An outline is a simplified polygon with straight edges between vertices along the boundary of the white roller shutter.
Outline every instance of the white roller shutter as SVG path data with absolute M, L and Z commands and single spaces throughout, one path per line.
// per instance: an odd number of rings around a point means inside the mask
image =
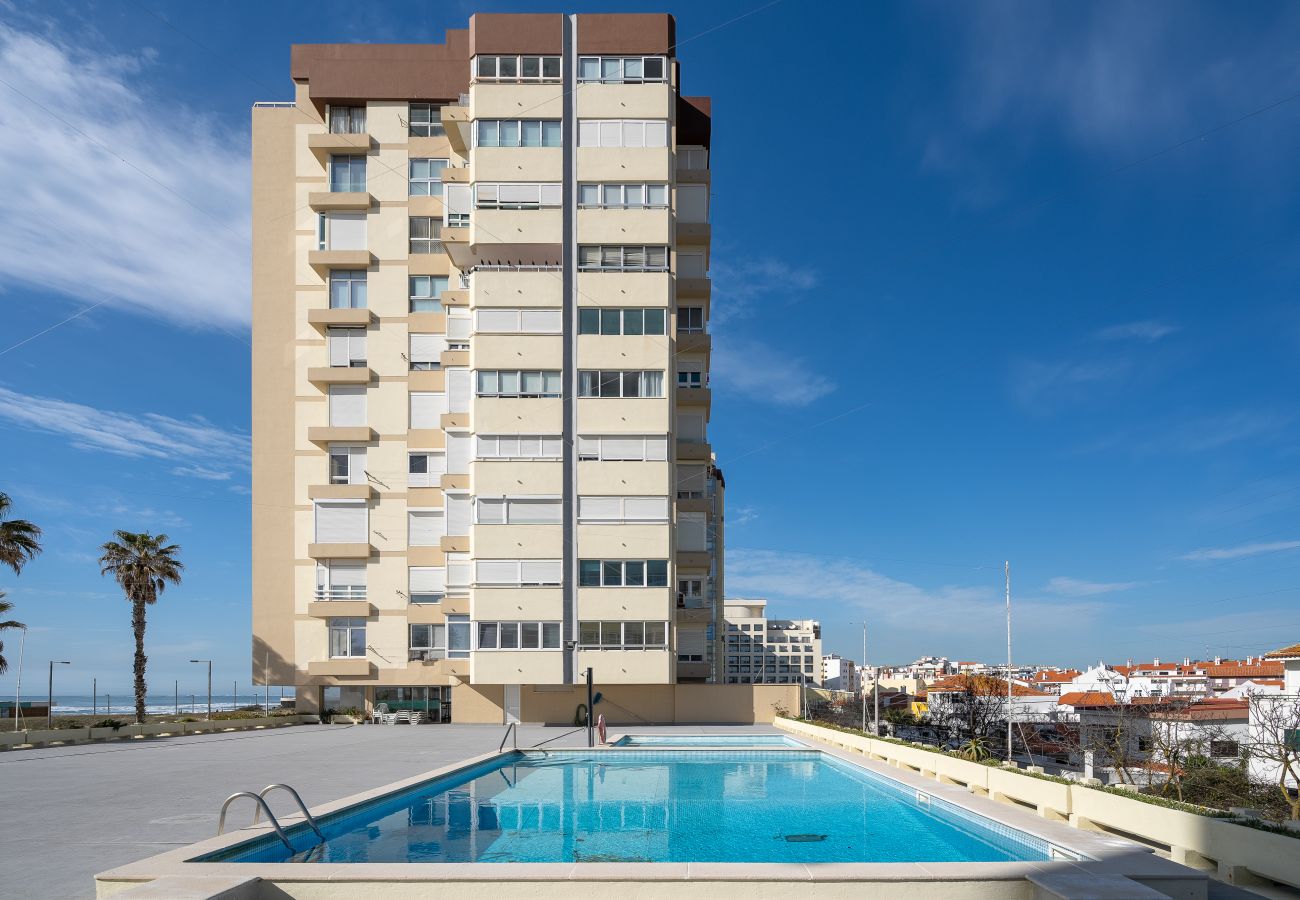
M 473 385 L 472 373 L 469 369 L 458 368 L 446 370 L 446 382 L 448 393 L 448 411 L 454 413 L 463 413 L 469 411 Z
M 462 315 L 449 312 L 446 320 L 447 330 L 447 339 L 452 340 L 468 340 L 471 334 L 471 319 L 469 315 Z
M 517 585 L 519 581 L 519 566 L 517 560 L 477 560 L 475 564 L 475 583 L 481 585 L 493 584 L 498 585 Z
M 702 278 L 706 276 L 705 261 L 705 255 L 701 253 L 686 253 L 678 252 L 677 257 L 677 273 L 680 278 Z
M 348 460 L 348 484 L 365 484 L 369 482 L 366 473 L 366 448 L 353 446 L 347 448 Z
M 667 438 L 664 436 L 650 436 L 646 438 L 646 460 L 651 461 L 662 461 L 667 459 Z
M 618 521 L 621 517 L 621 497 L 580 497 L 578 503 L 578 513 L 579 519 L 587 521 Z
M 579 124 L 578 143 L 578 147 L 596 147 L 600 145 L 599 136 L 599 120 L 580 120 Z
M 328 587 L 336 592 L 349 587 L 360 587 L 364 588 L 367 582 L 366 576 L 367 568 L 364 563 L 345 563 L 336 561 L 328 564 Z
M 441 415 L 447 411 L 447 395 L 442 393 L 412 392 L 410 396 L 410 429 L 435 429 L 441 427 Z
M 706 521 L 704 513 L 682 512 L 678 514 L 677 545 L 678 551 L 703 551 L 707 550 L 706 539 Z
M 459 184 L 444 184 L 446 211 L 448 216 L 458 214 L 469 215 L 472 205 L 472 193 L 469 185 Z
M 330 367 L 351 367 L 354 362 L 364 364 L 366 357 L 365 329 L 357 328 L 330 328 L 327 333 L 327 338 Z
M 561 583 L 563 566 L 562 560 L 521 560 L 521 584 L 532 585 L 557 585 Z
M 645 443 L 644 438 L 637 436 L 625 436 L 621 437 L 609 436 L 601 439 L 602 447 L 602 458 L 608 460 L 639 461 L 643 459 L 645 451 Z
M 315 503 L 315 543 L 368 543 L 369 532 L 368 525 L 368 507 L 363 503 L 322 502 Z
M 678 185 L 677 190 L 677 202 L 676 209 L 678 222 L 695 223 L 708 223 L 708 187 L 704 185 Z
M 677 491 L 682 492 L 704 492 L 706 484 L 706 468 L 702 465 L 677 465 Z
M 446 532 L 446 521 L 442 510 L 409 510 L 408 515 L 408 546 L 414 547 L 423 546 L 439 546 L 442 538 Z
M 533 334 L 559 334 L 562 330 L 562 311 L 558 309 L 523 309 L 521 313 L 521 332 Z
M 704 442 L 705 433 L 704 416 L 699 414 L 677 414 L 677 438 L 682 441 L 689 442 Z
M 360 386 L 331 385 L 329 389 L 329 424 L 333 427 L 353 427 L 366 425 L 366 387 Z
M 471 579 L 471 566 L 467 553 L 446 553 L 446 580 L 448 588 L 465 588 L 469 586 Z
M 435 334 L 410 334 L 410 363 L 439 363 L 443 352 L 446 348 L 446 341 L 443 335 Z
M 504 205 L 511 204 L 515 205 L 526 204 L 536 205 L 540 203 L 540 185 L 536 183 L 503 183 L 498 186 L 498 199 L 500 204 Z
M 505 524 L 506 518 L 506 504 L 504 498 L 487 498 L 481 497 L 476 499 L 476 514 L 475 523 L 482 525 Z
M 507 501 L 508 513 L 508 523 L 513 524 L 560 524 L 562 520 L 562 501 L 558 499 L 535 499 L 513 498 Z
M 460 434 L 446 433 L 447 470 L 448 474 L 467 474 L 469 470 L 469 463 L 472 456 L 472 436 L 467 434 Z
M 562 205 L 562 185 L 558 183 L 545 183 L 540 186 L 541 194 L 541 205 L 545 207 L 557 207 Z
M 678 629 L 677 634 L 677 653 L 684 655 L 705 655 L 705 631 L 697 629 Z
M 367 216 L 363 213 L 356 214 L 348 213 L 328 213 L 327 218 L 328 250 L 367 250 Z
M 562 439 L 557 436 L 542 436 L 542 457 L 558 459 L 562 456 Z
M 447 521 L 447 534 L 451 536 L 464 536 L 470 534 L 471 506 L 469 495 L 459 494 L 446 494 L 444 499 Z
M 446 586 L 446 572 L 445 568 L 425 567 L 410 567 L 408 585 L 410 593 L 444 593 Z
M 667 147 L 667 122 L 663 120 L 645 122 L 645 147 Z
M 627 497 L 624 501 L 624 518 L 629 521 L 666 521 L 668 517 L 668 501 L 666 497 Z
M 601 439 L 597 437 L 581 436 L 577 436 L 577 450 L 580 459 L 584 458 L 599 459 L 601 454 Z
M 519 311 L 514 309 L 483 308 L 476 310 L 477 322 L 477 332 L 495 332 L 512 333 L 518 330 Z

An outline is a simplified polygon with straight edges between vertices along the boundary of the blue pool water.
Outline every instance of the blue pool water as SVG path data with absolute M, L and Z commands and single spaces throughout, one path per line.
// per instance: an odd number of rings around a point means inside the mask
M 622 747 L 646 747 L 661 748 L 684 747 L 778 747 L 807 748 L 806 744 L 782 734 L 728 735 L 624 735 L 611 746 Z
M 531 751 L 483 763 L 394 795 L 337 813 L 320 822 L 327 841 L 320 845 L 303 825 L 290 830 L 297 853 L 292 856 L 274 836 L 240 844 L 200 861 L 279 862 L 685 862 L 841 862 L 1045 860 L 1050 854 L 1046 842 L 935 800 L 924 802 L 901 784 L 812 750 L 733 750 L 713 751 L 629 750 L 625 751 Z

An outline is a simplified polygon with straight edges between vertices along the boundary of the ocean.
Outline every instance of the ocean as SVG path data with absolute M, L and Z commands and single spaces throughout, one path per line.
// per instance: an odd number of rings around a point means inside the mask
M 128 691 L 108 694 L 102 692 L 96 697 L 89 694 L 55 694 L 54 715 L 121 715 L 134 714 L 134 694 Z M 207 712 L 207 695 L 185 693 L 180 696 L 178 706 L 174 694 L 153 694 L 146 696 L 146 710 L 148 714 L 166 715 L 176 713 L 202 715 Z M 263 705 L 267 696 L 264 691 L 251 692 L 235 695 L 227 694 L 212 694 L 212 711 L 227 711 L 254 704 Z M 273 710 L 281 706 L 281 697 L 292 700 L 292 692 L 285 693 L 273 687 L 270 693 L 270 705 Z M 46 699 L 45 695 L 29 695 L 24 691 L 23 703 L 36 702 L 44 706 Z M 12 704 L 14 697 L 1 698 Z M 12 716 L 12 705 L 9 709 Z

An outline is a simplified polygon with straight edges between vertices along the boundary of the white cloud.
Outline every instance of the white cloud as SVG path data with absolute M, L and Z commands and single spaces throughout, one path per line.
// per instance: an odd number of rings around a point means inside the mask
M 1142 582 L 1122 582 L 1110 583 L 1092 582 L 1063 576 L 1051 578 L 1047 585 L 1047 590 L 1052 593 L 1064 596 L 1077 597 L 1092 596 L 1128 590 L 1137 587 L 1141 586 Z
M 1300 541 L 1280 541 L 1276 542 L 1245 544 L 1233 547 L 1203 548 L 1195 550 L 1181 556 L 1180 559 L 1196 561 L 1217 560 L 1227 560 L 1285 551 L 1300 548 Z
M 1238 410 L 1230 412 L 1181 418 L 1175 415 L 1166 415 L 1092 441 L 1081 448 L 1081 452 L 1087 453 L 1119 450 L 1142 456 L 1213 451 L 1246 440 L 1258 442 L 1266 440 L 1291 423 L 1293 416 L 1269 411 Z
M 742 526 L 759 519 L 759 511 L 755 506 L 737 506 L 727 512 L 727 524 L 733 527 Z
M 1031 411 L 1045 412 L 1059 405 L 1084 399 L 1100 388 L 1116 385 L 1128 379 L 1133 370 L 1132 362 L 1125 359 L 1087 360 L 1049 363 L 1037 361 L 1022 361 L 1012 368 L 1012 394 L 1021 406 Z
M 7 202 L 0 207 L 0 271 L 6 279 L 57 292 L 83 305 L 96 301 L 192 326 L 242 327 L 249 322 L 247 134 L 231 134 L 209 118 L 170 100 L 160 101 L 141 88 L 139 74 L 152 58 L 147 52 L 134 57 L 110 56 L 0 24 L 0 77 L 12 87 L 0 86 L 0 181 L 6 185 Z
M 788 302 L 792 295 L 803 293 L 815 287 L 819 280 L 817 272 L 806 268 L 796 268 L 779 259 L 758 255 L 757 259 L 747 256 L 741 265 L 730 264 L 719 255 L 711 261 L 710 272 L 712 283 L 711 322 L 715 327 L 728 321 L 745 317 L 753 311 L 754 301 L 763 295 L 781 295 Z
M 729 338 L 716 341 L 713 349 L 711 377 L 714 386 L 720 390 L 737 393 L 751 400 L 787 407 L 807 406 L 835 390 L 835 383 L 812 369 L 806 362 L 788 351 L 751 338 Z
M 223 429 L 200 417 L 183 420 L 154 413 L 134 414 L 102 410 L 81 404 L 51 398 L 21 394 L 0 386 L 0 419 L 29 430 L 64 437 L 74 448 L 101 451 L 128 458 L 148 458 L 177 462 L 172 473 L 222 481 L 232 471 L 247 471 L 249 464 L 250 440 L 248 434 Z
M 1163 322 L 1152 320 L 1145 320 L 1119 324 L 1100 329 L 1093 334 L 1094 338 L 1105 341 L 1114 341 L 1133 340 L 1153 343 L 1177 331 L 1177 327 Z

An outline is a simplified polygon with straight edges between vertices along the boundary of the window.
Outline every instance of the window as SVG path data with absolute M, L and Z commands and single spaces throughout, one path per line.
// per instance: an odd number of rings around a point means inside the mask
M 409 160 L 409 196 L 442 196 L 443 190 L 441 175 L 443 169 L 447 167 L 449 161 L 445 159 L 416 158 Z
M 651 148 L 663 148 L 667 146 L 668 129 L 666 120 L 581 119 L 578 124 L 578 147 Z
M 477 395 L 484 397 L 558 398 L 562 395 L 561 374 L 558 370 L 552 371 L 481 370 L 477 371 Z
M 367 215 L 363 213 L 351 213 L 331 212 L 318 215 L 318 249 L 331 251 L 348 250 L 367 250 Z
M 676 499 L 702 499 L 705 495 L 708 474 L 706 465 L 677 465 Z
M 678 551 L 701 552 L 708 550 L 706 530 L 706 514 L 699 512 L 679 512 L 678 516 L 677 539 L 677 547 Z
M 679 224 L 696 223 L 708 223 L 709 195 L 707 185 L 678 185 L 675 206 L 676 220 Z
M 441 241 L 441 221 L 427 216 L 414 216 L 409 218 L 409 254 L 420 254 L 443 253 L 445 249 Z
M 483 333 L 505 333 L 558 334 L 562 333 L 563 317 L 561 309 L 555 308 L 528 309 L 480 308 L 475 311 L 476 316 L 475 331 Z
M 667 184 L 635 183 L 581 183 L 578 190 L 578 203 L 579 207 L 598 208 L 666 208 L 669 204 L 669 189 Z
M 440 546 L 442 537 L 446 534 L 446 522 L 443 509 L 420 509 L 416 510 L 408 510 L 408 546 L 412 547 L 427 546 Z
M 701 629 L 679 629 L 677 635 L 677 661 L 685 663 L 696 663 L 705 661 L 705 631 Z
M 409 641 L 410 659 L 417 660 L 439 659 L 445 657 L 447 648 L 446 624 L 410 624 L 409 629 Z
M 663 246 L 580 245 L 578 267 L 583 271 L 667 271 L 667 248 Z
M 366 345 L 366 328 L 347 328 L 329 327 L 327 331 L 327 346 L 330 367 L 354 367 L 363 368 L 367 366 Z
M 677 315 L 677 330 L 679 334 L 694 333 L 704 333 L 704 311 L 702 307 L 679 307 Z
M 587 587 L 666 587 L 668 583 L 668 560 L 580 560 L 579 573 L 579 585 Z
M 411 312 L 442 312 L 442 307 L 440 299 L 441 293 L 448 288 L 448 276 L 409 276 L 409 295 Z
M 409 337 L 409 369 L 413 371 L 424 371 L 441 369 L 441 355 L 446 348 L 446 337 L 441 334 L 433 334 L 411 333 Z
M 365 386 L 343 385 L 329 385 L 328 404 L 329 426 L 334 427 L 357 427 L 366 425 L 366 390 Z
M 331 155 L 329 169 L 331 192 L 366 192 L 366 157 L 362 155 Z
M 578 460 L 586 461 L 662 461 L 667 459 L 667 437 L 663 435 L 630 435 L 584 436 L 580 435 L 577 439 Z
M 652 649 L 664 649 L 667 645 L 667 622 L 659 622 L 581 621 L 579 625 L 579 648 L 584 649 L 624 649 L 629 650 Z
M 409 107 L 408 127 L 409 135 L 417 137 L 432 137 L 445 135 L 444 127 L 441 122 L 441 105 L 426 103 L 411 103 Z
M 507 559 L 481 559 L 475 561 L 475 576 L 474 581 L 477 586 L 502 586 L 517 587 L 558 586 L 562 583 L 563 569 L 563 561 L 558 559 L 525 559 L 521 560 Z
M 477 497 L 476 502 L 476 524 L 484 525 L 493 524 L 560 524 L 562 520 L 562 501 L 558 498 L 518 497 L 508 498 Z
M 465 659 L 469 658 L 471 639 L 471 627 L 468 615 L 448 615 L 447 620 L 447 638 L 448 658 L 454 659 L 458 658 Z
M 413 430 L 422 429 L 436 429 L 441 427 L 441 416 L 448 412 L 446 393 L 424 392 L 411 392 L 409 403 L 410 407 L 409 428 Z
M 477 650 L 549 650 L 560 649 L 561 622 L 477 622 L 478 638 Z
M 680 278 L 702 279 L 706 277 L 707 270 L 705 253 L 695 253 L 677 252 L 676 257 L 676 274 Z
M 704 414 L 692 413 L 679 413 L 676 418 L 677 429 L 677 441 L 687 443 L 706 443 Z
M 329 618 L 329 648 L 331 658 L 366 657 L 366 618 Z
M 445 596 L 446 588 L 446 568 L 430 567 L 408 567 L 408 595 L 410 603 L 440 603 Z
M 335 134 L 342 134 L 347 133 L 358 134 L 366 132 L 366 110 L 364 106 L 358 107 L 336 106 L 331 105 L 329 109 L 329 132 Z
M 441 483 L 441 477 L 446 471 L 446 456 L 445 451 L 414 451 L 408 453 L 408 468 L 407 487 L 438 487 Z
M 707 379 L 704 373 L 697 368 L 700 364 L 698 364 L 694 367 L 688 367 L 684 363 L 677 373 L 677 388 L 696 389 L 704 387 L 707 383 Z
M 579 311 L 579 334 L 624 335 L 665 335 L 666 310 L 660 308 L 626 309 L 595 307 L 581 307 Z
M 678 145 L 676 155 L 676 169 L 681 170 L 703 170 L 708 168 L 708 150 L 701 146 Z
M 366 598 L 366 564 L 359 562 L 335 561 L 321 561 L 317 566 L 317 574 L 315 596 L 316 600 L 359 600 Z
M 365 471 L 365 447 L 341 446 L 331 444 L 328 451 L 330 484 L 366 484 Z
M 522 435 L 477 435 L 477 458 L 485 460 L 498 459 L 562 459 L 562 436 Z
M 619 398 L 657 398 L 663 396 L 663 373 L 659 371 L 593 371 L 585 370 L 579 372 L 579 397 Z
M 475 81 L 505 82 L 536 82 L 559 81 L 561 77 L 561 57 L 530 55 L 517 56 L 479 55 L 474 60 Z
M 703 599 L 704 594 L 703 590 L 704 580 L 701 578 L 686 578 L 677 580 L 678 588 L 679 600 L 684 601 L 699 601 Z
M 477 147 L 561 147 L 561 120 L 512 120 L 478 119 L 475 133 Z
M 1234 758 L 1240 756 L 1240 747 L 1238 742 L 1233 740 L 1212 740 L 1210 743 L 1210 756 L 1214 758 Z
M 578 518 L 580 522 L 607 522 L 618 523 L 641 522 L 667 522 L 669 517 L 668 497 L 631 496 L 627 497 L 578 496 Z
M 475 187 L 475 206 L 480 209 L 504 209 L 521 210 L 559 207 L 562 203 L 562 185 L 558 183 L 477 183 Z
M 330 309 L 363 308 L 367 307 L 367 274 L 365 270 L 340 270 L 330 270 L 329 277 L 329 291 Z
M 444 225 L 448 228 L 459 228 L 468 227 L 470 223 L 470 212 L 472 204 L 471 187 L 467 184 L 450 184 L 445 186 L 445 206 L 444 210 L 445 218 Z
M 628 84 L 639 83 L 662 82 L 666 80 L 667 65 L 665 56 L 642 57 L 579 57 L 578 82 L 624 83 Z

